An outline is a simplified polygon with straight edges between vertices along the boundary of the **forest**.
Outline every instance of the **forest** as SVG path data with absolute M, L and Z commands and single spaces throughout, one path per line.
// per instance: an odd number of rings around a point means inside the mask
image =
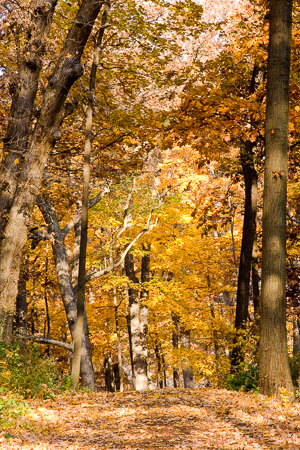
M 0 133 L 0 403 L 1 445 L 26 448 L 17 437 L 28 409 L 42 412 L 41 402 L 67 401 L 56 415 L 71 414 L 83 402 L 86 408 L 112 408 L 138 408 L 141 394 L 146 408 L 173 408 L 178 398 L 188 409 L 199 402 L 212 422 L 210 409 L 225 422 L 239 401 L 245 415 L 258 408 L 263 418 L 265 401 L 277 417 L 297 417 L 300 394 L 300 259 L 298 231 L 300 226 L 299 141 L 300 106 L 299 101 L 299 2 L 288 0 L 73 0 L 0 0 Z M 32 448 L 184 448 L 179 428 L 171 433 L 167 415 L 163 421 L 168 430 L 160 444 L 151 438 L 123 441 L 80 441 L 79 447 L 63 440 L 57 445 Z M 191 448 L 270 448 L 273 441 L 242 442 L 239 437 L 198 445 L 201 434 L 186 443 Z M 292 420 L 273 448 L 294 448 L 296 425 Z M 191 421 L 200 420 L 194 410 Z

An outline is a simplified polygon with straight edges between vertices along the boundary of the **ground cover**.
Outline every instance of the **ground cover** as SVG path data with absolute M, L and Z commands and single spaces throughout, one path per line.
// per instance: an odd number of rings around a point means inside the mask
M 82 393 L 60 395 L 53 399 L 40 400 L 34 399 L 27 401 L 27 406 L 18 419 L 13 422 L 10 427 L 0 432 L 0 449 L 7 449 L 161 449 L 172 448 L 183 449 L 188 448 L 211 449 L 300 449 L 300 403 L 288 403 L 288 396 L 283 394 L 281 401 L 267 398 L 253 393 L 245 393 L 214 389 L 182 390 L 167 389 L 144 393 L 126 392 L 124 394 Z

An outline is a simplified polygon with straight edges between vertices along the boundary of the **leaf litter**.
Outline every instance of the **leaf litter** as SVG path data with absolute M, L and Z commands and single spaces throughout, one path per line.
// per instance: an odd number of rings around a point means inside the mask
M 144 393 L 126 392 L 122 394 L 86 393 L 59 396 L 54 400 L 28 400 L 29 407 L 14 428 L 0 433 L 0 449 L 68 449 L 72 450 L 87 449 L 163 449 L 169 448 L 182 449 L 188 448 L 233 450 L 252 449 L 300 449 L 300 404 L 282 402 L 255 394 L 212 389 L 186 390 L 180 389 L 164 389 Z

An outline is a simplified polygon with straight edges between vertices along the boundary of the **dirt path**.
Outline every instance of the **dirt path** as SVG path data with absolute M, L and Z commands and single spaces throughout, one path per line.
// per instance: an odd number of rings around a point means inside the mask
M 33 400 L 28 402 L 29 408 L 22 420 L 23 428 L 0 434 L 0 448 L 27 449 L 163 449 L 171 448 L 184 449 L 283 449 L 300 449 L 300 404 L 284 405 L 284 403 L 265 399 L 265 397 L 222 390 L 204 389 L 200 390 L 164 390 L 141 394 L 136 393 L 112 394 L 78 394 L 71 396 L 61 396 L 54 400 L 41 401 Z

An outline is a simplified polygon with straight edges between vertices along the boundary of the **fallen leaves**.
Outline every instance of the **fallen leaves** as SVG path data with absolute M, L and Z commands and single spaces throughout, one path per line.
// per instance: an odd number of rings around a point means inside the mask
M 18 427 L 0 434 L 0 449 L 107 449 L 163 449 L 167 448 L 236 449 L 254 449 L 281 448 L 296 449 L 300 448 L 300 405 L 296 403 L 287 405 L 281 402 L 252 394 L 222 390 L 207 389 L 191 390 L 165 389 L 145 393 L 127 392 L 121 394 L 78 394 L 58 397 L 56 401 L 30 400 L 28 409 Z

